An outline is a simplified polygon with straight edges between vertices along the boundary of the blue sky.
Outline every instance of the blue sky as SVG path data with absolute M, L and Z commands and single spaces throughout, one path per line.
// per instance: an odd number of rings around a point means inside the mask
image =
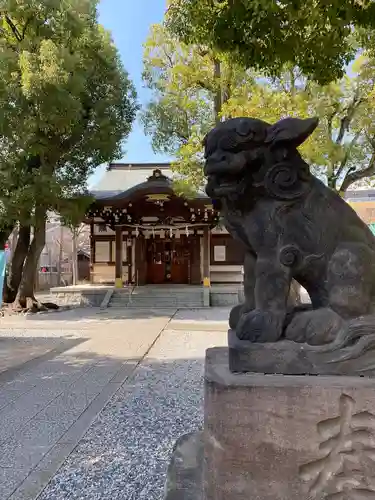
M 99 22 L 112 32 L 112 36 L 121 56 L 124 65 L 136 87 L 138 94 L 138 98 L 141 104 L 146 104 L 150 96 L 149 91 L 143 87 L 141 76 L 142 72 L 142 66 L 143 44 L 147 37 L 151 25 L 162 21 L 165 10 L 166 0 L 101 0 L 99 8 Z M 133 125 L 133 130 L 125 146 L 126 154 L 122 160 L 130 163 L 134 162 L 168 161 L 168 157 L 161 155 L 157 155 L 153 152 L 149 138 L 144 135 L 142 126 L 138 122 Z M 99 181 L 105 169 L 105 166 L 99 167 L 89 183 L 94 184 Z

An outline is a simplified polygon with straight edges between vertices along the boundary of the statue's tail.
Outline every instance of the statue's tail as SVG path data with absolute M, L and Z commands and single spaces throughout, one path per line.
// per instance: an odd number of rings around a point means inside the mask
M 371 314 L 353 319 L 346 322 L 340 330 L 334 341 L 326 345 L 314 346 L 308 346 L 308 349 L 316 352 L 317 354 L 322 353 L 332 353 L 332 357 L 329 362 L 341 362 L 358 358 L 375 348 L 375 314 Z M 374 365 L 375 363 L 375 351 L 374 353 Z

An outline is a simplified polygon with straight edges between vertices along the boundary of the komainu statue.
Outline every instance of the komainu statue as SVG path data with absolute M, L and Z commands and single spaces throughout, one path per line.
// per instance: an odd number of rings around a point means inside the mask
M 339 195 L 327 187 L 313 175 L 297 149 L 318 126 L 318 119 L 286 118 L 272 125 L 260 120 L 247 118 L 235 118 L 224 122 L 215 127 L 204 139 L 207 183 L 206 192 L 221 211 L 226 227 L 233 237 L 243 242 L 247 250 L 244 265 L 245 303 L 233 308 L 230 317 L 230 325 L 239 339 L 255 342 L 273 342 L 283 339 L 315 345 L 345 343 L 352 342 L 356 336 L 375 332 L 375 255 L 375 239 L 368 227 Z M 311 296 L 311 306 L 288 308 L 287 301 L 292 279 L 301 284 Z

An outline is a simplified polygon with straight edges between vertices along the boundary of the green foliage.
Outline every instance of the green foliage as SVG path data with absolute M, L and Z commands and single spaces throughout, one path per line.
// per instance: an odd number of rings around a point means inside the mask
M 56 212 L 60 213 L 62 225 L 69 228 L 73 230 L 81 225 L 87 211 L 90 206 L 94 201 L 94 198 L 88 193 L 68 199 L 59 200 L 58 204 L 56 206 Z
M 199 46 L 189 46 L 177 41 L 164 27 L 156 26 L 152 31 L 145 50 L 145 76 L 147 84 L 154 92 L 153 99 L 143 115 L 146 131 L 151 134 L 155 150 L 166 151 L 175 156 L 174 169 L 188 178 L 188 183 L 196 189 L 203 185 L 203 160 L 202 141 L 204 134 L 216 124 L 215 101 L 219 89 L 221 100 L 219 118 L 242 116 L 256 117 L 272 123 L 287 116 L 305 117 L 318 116 L 321 122 L 316 132 L 301 148 L 301 152 L 316 174 L 332 188 L 340 192 L 359 181 L 372 184 L 375 173 L 375 56 L 368 39 L 368 50 L 356 59 L 350 70 L 350 75 L 327 85 L 321 85 L 303 76 L 303 72 L 291 65 L 285 65 L 278 77 L 273 78 L 241 69 L 238 65 L 231 64 L 227 57 Z M 220 75 L 215 74 L 214 68 L 216 60 L 220 61 Z
M 212 104 L 212 96 L 216 89 L 212 88 L 213 78 L 212 79 L 213 66 L 208 54 L 201 53 L 198 48 L 191 48 L 182 44 L 177 44 L 174 38 L 169 36 L 162 26 L 155 24 L 145 45 L 144 56 L 144 69 L 143 78 L 148 87 L 153 90 L 154 96 L 141 118 L 145 126 L 145 131 L 152 136 L 152 143 L 155 150 L 173 154 L 180 146 L 188 141 L 193 129 L 198 127 L 202 134 L 211 127 L 213 111 Z
M 73 198 L 84 192 L 87 179 L 96 166 L 122 156 L 122 142 L 128 135 L 137 110 L 135 90 L 122 66 L 117 52 L 108 33 L 97 21 L 97 0 L 0 0 L 0 136 L 2 147 L 0 153 L 0 218 L 8 220 L 12 218 L 28 220 L 35 206 L 42 205 L 47 210 L 55 208 L 57 200 Z
M 305 117 L 318 116 L 320 120 L 319 127 L 310 139 L 301 147 L 301 151 L 307 162 L 311 164 L 315 174 L 323 180 L 332 188 L 340 192 L 344 191 L 352 184 L 359 181 L 371 183 L 375 172 L 375 81 L 374 77 L 375 61 L 370 54 L 364 54 L 358 58 L 350 69 L 352 76 L 345 76 L 339 81 L 323 86 L 307 80 L 296 69 L 289 69 L 276 79 L 259 79 L 249 93 L 240 88 L 223 109 L 223 113 L 229 113 L 233 116 L 252 116 L 272 123 L 287 116 Z
M 153 92 L 153 98 L 141 115 L 146 133 L 151 136 L 154 150 L 167 153 L 177 158 L 173 165 L 180 173 L 189 175 L 190 183 L 196 189 L 202 185 L 202 153 L 201 142 L 204 136 L 212 127 L 218 117 L 222 103 L 226 102 L 233 90 L 241 85 L 250 84 L 253 80 L 252 72 L 244 70 L 236 64 L 232 64 L 225 55 L 214 52 L 203 46 L 189 46 L 179 42 L 162 26 L 155 24 L 145 45 L 144 58 L 144 81 Z
M 255 68 L 272 75 L 279 74 L 286 63 L 298 67 L 307 75 L 322 84 L 343 77 L 345 65 L 352 59 L 354 53 L 351 38 L 353 26 L 375 27 L 375 3 L 370 0 L 281 0 L 170 0 L 167 15 L 167 27 L 187 44 L 203 44 L 221 51 L 230 53 L 237 61 L 247 67 Z

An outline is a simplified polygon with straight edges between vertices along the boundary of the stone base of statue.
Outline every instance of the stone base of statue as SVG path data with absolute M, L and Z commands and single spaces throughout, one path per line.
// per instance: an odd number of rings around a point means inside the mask
M 338 371 L 320 358 L 316 360 L 305 354 L 303 346 L 289 342 L 280 342 L 276 344 L 253 344 L 246 356 L 241 358 L 239 347 L 209 349 L 206 354 L 204 418 L 204 428 L 202 432 L 185 436 L 176 446 L 168 475 L 166 498 L 172 500 L 312 500 L 375 499 L 375 382 L 369 370 L 364 370 L 365 376 L 359 376 L 355 365 L 346 365 L 349 371 L 342 376 L 342 363 Z M 234 373 L 229 368 L 228 357 L 233 368 L 241 368 L 242 373 Z M 240 360 L 247 363 L 246 370 L 241 365 Z M 372 364 L 375 357 L 372 352 Z
M 177 441 L 174 447 L 172 458 L 167 471 L 167 478 L 165 486 L 165 500 L 203 500 L 203 456 L 204 452 L 203 443 L 203 431 L 197 431 L 181 436 Z

